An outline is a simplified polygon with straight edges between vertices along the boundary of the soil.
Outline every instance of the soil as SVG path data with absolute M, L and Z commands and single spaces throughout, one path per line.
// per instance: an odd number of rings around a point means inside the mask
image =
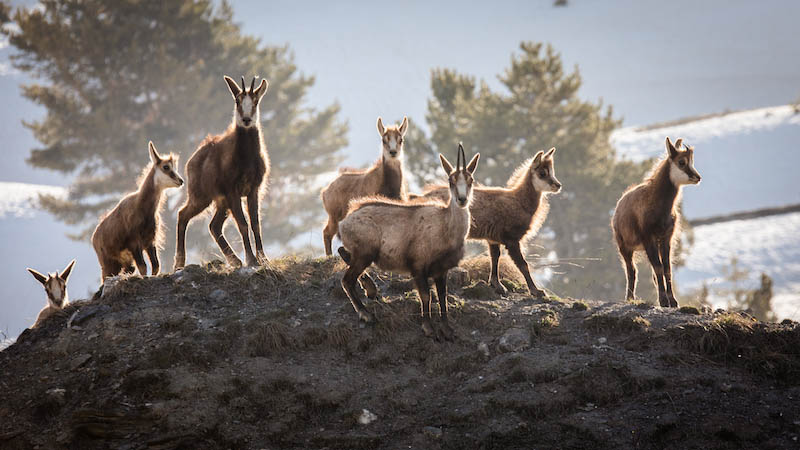
M 512 293 L 502 298 L 485 285 L 486 260 L 473 260 L 451 274 L 450 316 L 457 336 L 452 342 L 425 337 L 420 327 L 418 297 L 407 278 L 376 272 L 383 299 L 366 303 L 379 319 L 375 326 L 362 325 L 338 285 L 345 265 L 336 258 L 314 260 L 288 258 L 272 261 L 270 268 L 232 270 L 215 263 L 156 277 L 112 279 L 94 300 L 76 301 L 38 328 L 24 332 L 14 344 L 0 352 L 0 448 L 7 449 L 308 449 L 671 448 L 799 448 L 800 431 L 800 326 L 794 322 L 768 325 L 739 312 L 661 309 L 647 304 L 556 298 L 537 300 L 526 295 L 514 275 L 506 274 Z

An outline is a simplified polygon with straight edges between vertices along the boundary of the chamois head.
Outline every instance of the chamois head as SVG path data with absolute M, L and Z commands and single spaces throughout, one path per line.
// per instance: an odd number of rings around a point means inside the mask
M 149 143 L 149 154 L 155 171 L 154 178 L 154 183 L 158 189 L 164 189 L 174 187 L 180 187 L 185 181 L 176 173 L 174 169 L 177 162 L 177 156 L 171 154 L 164 157 L 158 153 L 151 140 Z
M 49 306 L 60 309 L 68 303 L 67 287 L 66 286 L 68 278 L 75 263 L 73 259 L 60 274 L 58 272 L 50 274 L 44 275 L 34 269 L 26 268 L 33 276 L 38 281 L 44 286 L 47 296 Z
M 684 150 L 680 149 L 682 143 L 682 139 L 677 139 L 674 146 L 669 137 L 666 137 L 666 146 L 670 169 L 669 173 L 670 179 L 675 186 L 679 186 L 687 184 L 698 184 L 701 180 L 701 176 L 696 170 L 693 165 L 693 152 L 694 148 L 689 146 L 684 146 Z
M 555 176 L 553 155 L 556 149 L 553 146 L 548 152 L 539 151 L 535 156 L 530 166 L 532 183 L 537 192 L 551 192 L 556 193 L 560 191 L 562 185 Z
M 223 76 L 235 101 L 234 115 L 237 126 L 247 128 L 258 125 L 259 117 L 259 101 L 266 92 L 268 87 L 268 82 L 263 78 L 258 87 L 254 90 L 255 76 L 252 80 L 248 91 L 243 76 L 241 89 L 235 81 L 227 76 Z
M 382 138 L 382 154 L 384 160 L 391 161 L 400 158 L 403 147 L 404 136 L 408 127 L 408 120 L 405 116 L 400 126 L 392 125 L 388 127 L 384 127 L 381 116 L 377 118 L 377 129 Z
M 472 196 L 473 174 L 477 166 L 480 157 L 480 153 L 475 154 L 469 163 L 465 165 L 465 157 L 462 143 L 458 144 L 457 167 L 454 169 L 451 163 L 441 154 L 439 155 L 442 166 L 448 175 L 451 201 L 456 201 L 457 205 L 462 208 L 467 208 Z

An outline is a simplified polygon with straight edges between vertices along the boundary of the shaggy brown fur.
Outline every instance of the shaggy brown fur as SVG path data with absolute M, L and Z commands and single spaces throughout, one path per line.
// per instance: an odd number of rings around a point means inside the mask
M 179 269 L 185 265 L 185 233 L 190 220 L 205 210 L 214 201 L 215 213 L 209 225 L 209 230 L 230 265 L 239 267 L 242 263 L 223 236 L 224 223 L 231 212 L 234 217 L 244 246 L 247 265 L 253 266 L 266 259 L 261 238 L 259 205 L 267 185 L 270 168 L 270 162 L 263 139 L 260 121 L 259 102 L 267 90 L 268 84 L 266 80 L 262 80 L 258 88 L 254 90 L 255 77 L 248 92 L 244 84 L 239 88 L 233 80 L 226 76 L 225 78 L 235 102 L 233 122 L 223 134 L 207 137 L 201 144 L 186 164 L 187 198 L 178 215 L 177 244 L 174 269 Z M 247 221 L 242 206 L 242 197 L 247 199 L 247 206 L 257 257 L 251 247 Z
M 659 305 L 666 307 L 677 307 L 678 303 L 674 296 L 671 275 L 671 255 L 672 241 L 678 237 L 679 214 L 678 207 L 682 184 L 698 184 L 702 178 L 693 166 L 693 147 L 688 147 L 684 150 L 680 150 L 682 140 L 678 139 L 675 145 L 666 137 L 667 157 L 657 163 L 650 175 L 640 184 L 629 188 L 618 201 L 611 225 L 621 258 L 627 273 L 627 299 L 631 301 L 635 297 L 636 271 L 634 263 L 634 254 L 638 251 L 644 250 L 653 269 L 654 280 L 659 292 Z
M 328 222 L 323 231 L 323 236 L 326 255 L 330 256 L 332 252 L 332 239 L 337 234 L 339 223 L 347 214 L 350 201 L 362 197 L 378 195 L 391 199 L 405 199 L 405 189 L 403 179 L 402 160 L 403 138 L 408 128 L 408 120 L 405 116 L 400 126 L 393 125 L 385 128 L 379 116 L 377 123 L 378 131 L 382 139 L 382 151 L 381 156 L 372 167 L 362 170 L 342 169 L 340 175 L 321 191 L 323 205 L 329 217 Z
M 143 252 L 147 252 L 152 268 L 152 275 L 158 275 L 160 267 L 157 253 L 163 242 L 163 232 L 160 222 L 160 213 L 164 200 L 163 189 L 182 186 L 183 180 L 174 170 L 178 157 L 172 154 L 165 157 L 158 154 L 152 142 L 149 142 L 149 150 L 151 163 L 144 171 L 137 191 L 126 195 L 113 210 L 108 213 L 101 219 L 92 236 L 92 243 L 101 267 L 101 278 L 118 275 L 122 269 L 127 273 L 133 273 L 135 264 L 141 276 L 147 276 L 147 267 L 144 260 Z
M 31 268 L 26 268 L 34 277 L 38 281 L 44 286 L 47 297 L 47 305 L 40 311 L 32 328 L 40 326 L 43 321 L 60 311 L 69 303 L 69 299 L 67 291 L 67 282 L 73 267 L 76 261 L 73 259 L 60 274 L 57 272 L 45 275 Z
M 506 294 L 507 290 L 499 280 L 498 267 L 500 256 L 500 245 L 504 245 L 518 269 L 525 279 L 530 293 L 537 297 L 544 297 L 546 293 L 535 284 L 521 249 L 526 240 L 534 236 L 539 230 L 547 215 L 549 208 L 546 194 L 559 191 L 562 185 L 555 177 L 553 156 L 554 148 L 545 153 L 540 152 L 520 165 L 509 179 L 506 187 L 497 187 L 475 186 L 470 210 L 472 219 L 468 238 L 475 240 L 486 240 L 489 246 L 491 259 L 491 273 L 489 282 L 499 293 Z M 447 187 L 442 185 L 433 185 L 425 188 L 423 196 L 444 199 L 448 194 Z
M 452 339 L 453 333 L 447 318 L 447 296 L 446 277 L 449 269 L 456 266 L 463 256 L 465 239 L 469 228 L 469 202 L 471 198 L 473 174 L 478 162 L 479 154 L 475 155 L 469 164 L 464 164 L 463 147 L 459 146 L 459 155 L 456 169 L 440 154 L 441 163 L 448 175 L 450 196 L 446 204 L 435 200 L 410 203 L 372 198 L 354 201 L 350 212 L 340 224 L 339 235 L 343 245 L 340 253 L 349 266 L 342 280 L 342 285 L 360 318 L 368 323 L 374 320 L 373 315 L 365 309 L 355 288 L 355 283 L 367 267 L 374 263 L 382 269 L 412 274 L 421 301 L 422 327 L 427 336 L 435 335 L 431 322 L 429 278 L 433 278 L 436 284 L 442 321 L 441 335 L 446 339 Z

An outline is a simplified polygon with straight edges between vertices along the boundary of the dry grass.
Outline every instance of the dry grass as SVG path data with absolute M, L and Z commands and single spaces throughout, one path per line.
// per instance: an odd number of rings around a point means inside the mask
M 484 254 L 464 259 L 458 265 L 468 271 L 470 280 L 479 280 L 488 281 L 491 269 L 491 258 Z M 511 259 L 506 255 L 502 255 L 499 261 L 499 270 L 498 274 L 500 279 L 512 282 L 511 286 L 520 288 L 523 293 L 527 285 L 525 280 L 516 267 Z M 510 286 L 506 283 L 506 287 Z
M 584 325 L 588 328 L 596 332 L 628 333 L 645 331 L 650 328 L 651 324 L 648 320 L 639 315 L 633 314 L 618 315 L 597 313 L 590 316 L 584 319 Z

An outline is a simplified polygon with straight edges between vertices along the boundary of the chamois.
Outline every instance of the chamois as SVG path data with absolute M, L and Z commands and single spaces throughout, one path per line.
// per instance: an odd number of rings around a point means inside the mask
M 177 244 L 174 269 L 182 268 L 185 263 L 185 234 L 189 221 L 202 212 L 214 201 L 215 213 L 209 225 L 210 232 L 230 265 L 240 267 L 242 263 L 223 236 L 223 227 L 229 213 L 233 214 L 244 245 L 247 266 L 254 266 L 266 260 L 261 237 L 259 205 L 267 184 L 270 168 L 270 163 L 262 134 L 259 103 L 268 88 L 268 82 L 262 79 L 257 89 L 254 89 L 255 77 L 247 91 L 243 76 L 241 89 L 231 77 L 225 76 L 225 80 L 234 100 L 233 121 L 224 133 L 206 138 L 186 163 L 187 198 L 178 215 Z M 242 206 L 242 197 L 246 198 L 248 213 L 253 234 L 257 258 L 251 247 L 247 221 Z
M 37 328 L 46 319 L 64 308 L 69 302 L 67 290 L 67 282 L 73 267 L 76 261 L 73 259 L 60 274 L 57 272 L 45 275 L 31 268 L 27 268 L 34 278 L 43 285 L 47 296 L 47 305 L 40 311 L 32 328 Z
M 347 214 L 349 202 L 354 199 L 368 196 L 379 195 L 390 199 L 401 200 L 405 199 L 405 192 L 403 180 L 402 157 L 404 136 L 408 127 L 408 120 L 405 116 L 400 126 L 392 125 L 385 128 L 379 116 L 377 122 L 377 128 L 382 140 L 382 149 L 381 156 L 372 167 L 364 170 L 340 169 L 340 175 L 320 192 L 324 207 L 329 216 L 328 222 L 323 231 L 325 251 L 328 257 L 332 254 L 332 239 L 337 234 L 339 223 Z
M 166 188 L 180 187 L 185 181 L 174 171 L 177 161 L 177 156 L 173 154 L 163 156 L 158 153 L 153 143 L 149 142 L 148 148 L 151 164 L 145 169 L 138 185 L 138 190 L 125 196 L 115 207 L 101 219 L 92 236 L 92 243 L 101 267 L 101 279 L 117 275 L 123 270 L 127 273 L 134 273 L 134 262 L 142 278 L 147 275 L 147 266 L 142 252 L 147 252 L 153 275 L 158 275 L 160 268 L 158 250 L 163 240 L 163 231 L 161 226 L 160 213 L 164 199 L 162 193 Z
M 421 301 L 422 328 L 427 336 L 434 337 L 430 306 L 431 298 L 429 278 L 433 278 L 437 289 L 442 325 L 441 334 L 446 339 L 452 339 L 453 331 L 448 322 L 447 313 L 447 292 L 446 279 L 448 270 L 458 264 L 464 253 L 464 244 L 469 228 L 470 217 L 469 206 L 472 195 L 473 175 L 480 157 L 477 153 L 467 165 L 463 148 L 459 143 L 457 165 L 455 169 L 445 157 L 440 154 L 441 164 L 448 176 L 450 195 L 446 203 L 434 199 L 405 202 L 377 197 L 368 197 L 353 201 L 349 214 L 340 222 L 339 235 L 343 245 L 338 251 L 349 265 L 342 279 L 342 285 L 360 319 L 366 322 L 372 322 L 376 319 L 363 305 L 354 284 L 366 268 L 373 263 L 384 270 L 411 273 Z
M 537 233 L 545 219 L 549 210 L 546 194 L 559 192 L 562 186 L 555 176 L 553 155 L 556 148 L 551 148 L 547 153 L 541 151 L 521 164 L 508 180 L 506 187 L 498 187 L 474 186 L 470 211 L 472 219 L 468 238 L 474 240 L 484 240 L 488 242 L 491 259 L 491 272 L 489 282 L 500 294 L 507 295 L 507 290 L 499 280 L 498 271 L 501 244 L 505 246 L 511 258 L 526 280 L 528 289 L 532 295 L 540 298 L 545 296 L 545 292 L 536 285 L 529 271 L 527 263 L 521 251 L 521 243 Z M 424 189 L 423 196 L 444 199 L 448 196 L 447 187 L 443 185 L 431 185 Z
M 661 307 L 677 307 L 678 303 L 673 293 L 670 258 L 672 241 L 679 235 L 679 211 L 677 210 L 682 186 L 686 184 L 698 184 L 702 178 L 693 165 L 693 147 L 686 146 L 684 150 L 680 150 L 682 139 L 678 139 L 674 145 L 667 136 L 666 141 L 667 156 L 658 162 L 643 183 L 629 188 L 618 201 L 611 223 L 612 229 L 627 276 L 627 299 L 631 301 L 635 297 L 636 271 L 634 263 L 634 256 L 637 251 L 644 250 L 652 267 L 655 283 L 658 289 L 659 303 Z

